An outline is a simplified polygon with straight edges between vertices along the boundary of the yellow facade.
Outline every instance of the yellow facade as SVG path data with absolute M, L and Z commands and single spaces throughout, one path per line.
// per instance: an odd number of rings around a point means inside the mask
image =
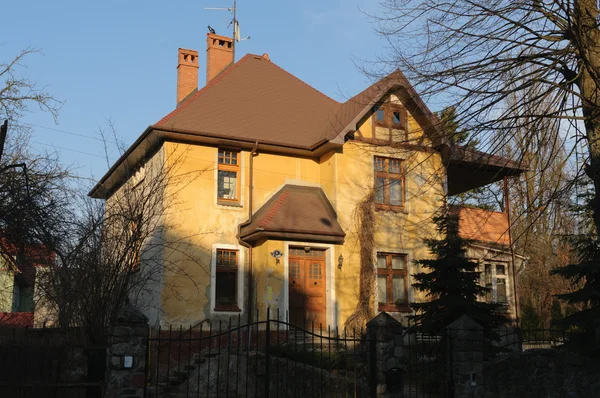
M 165 169 L 174 170 L 183 177 L 165 187 L 165 203 L 163 240 L 178 243 L 166 245 L 163 255 L 165 263 L 178 265 L 173 268 L 166 267 L 162 279 L 152 292 L 160 299 L 155 301 L 158 311 L 150 312 L 150 324 L 173 325 L 193 325 L 205 319 L 217 320 L 239 315 L 246 320 L 247 302 L 251 299 L 254 316 L 264 317 L 268 307 L 273 317 L 278 310 L 283 319 L 290 304 L 287 280 L 289 247 L 294 245 L 326 248 L 326 312 L 328 325 L 342 327 L 357 305 L 359 295 L 361 238 L 366 233 L 357 220 L 358 205 L 372 192 L 374 183 L 374 155 L 404 159 L 406 174 L 406 204 L 404 212 L 376 211 L 375 218 L 373 260 L 377 251 L 400 253 L 408 255 L 409 275 L 415 272 L 412 260 L 430 256 L 422 239 L 436 236 L 431 216 L 440 206 L 445 187 L 445 176 L 440 155 L 426 148 L 403 147 L 399 145 L 377 145 L 358 139 L 347 141 L 342 147 L 315 159 L 261 152 L 260 144 L 253 165 L 253 213 L 257 210 L 286 184 L 316 186 L 321 187 L 337 213 L 338 221 L 346 234 L 344 245 L 325 244 L 279 240 L 265 240 L 255 243 L 252 252 L 253 286 L 248 287 L 249 250 L 237 240 L 238 225 L 248 219 L 250 182 L 250 151 L 241 151 L 241 193 L 239 206 L 227 206 L 217 203 L 217 161 L 218 147 L 165 142 L 155 157 L 159 156 Z M 214 310 L 215 251 L 217 247 L 239 250 L 240 258 L 238 276 L 238 303 L 241 313 Z M 371 120 L 367 119 L 359 129 L 364 139 L 372 136 Z M 420 135 L 422 130 L 411 116 L 409 122 L 409 134 Z M 284 254 L 279 260 L 271 255 L 276 249 Z M 378 313 L 374 297 L 371 304 L 373 313 Z M 409 300 L 417 299 L 410 288 Z M 340 254 L 344 258 L 340 269 L 338 265 Z

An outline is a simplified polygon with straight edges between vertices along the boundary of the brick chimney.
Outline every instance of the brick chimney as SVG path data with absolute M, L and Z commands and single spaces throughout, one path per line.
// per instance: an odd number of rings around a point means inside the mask
M 178 104 L 191 93 L 198 88 L 198 71 L 199 67 L 198 60 L 198 51 L 186 49 L 178 48 L 177 85 L 177 104 Z
M 206 82 L 207 84 L 222 71 L 234 61 L 233 54 L 233 39 L 229 37 L 219 35 L 211 33 L 207 33 L 206 67 Z

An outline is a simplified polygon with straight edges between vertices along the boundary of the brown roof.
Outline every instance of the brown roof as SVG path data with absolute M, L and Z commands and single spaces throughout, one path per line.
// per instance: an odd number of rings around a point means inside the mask
M 327 119 L 337 108 L 339 103 L 328 97 L 279 67 L 262 56 L 248 54 L 239 61 L 226 69 L 203 88 L 192 95 L 176 109 L 158 122 L 154 127 L 203 132 L 208 132 L 225 137 L 233 137 L 310 147 L 327 137 Z
M 430 138 L 436 147 L 444 146 L 443 135 L 438 134 L 439 121 L 423 102 L 403 74 L 399 71 L 395 71 L 344 103 L 340 103 L 328 97 L 279 67 L 266 57 L 248 54 L 219 74 L 204 87 L 188 96 L 178 107 L 155 124 L 148 127 L 142 135 L 117 161 L 88 194 L 93 197 L 107 198 L 129 177 L 131 170 L 156 150 L 163 141 L 173 141 L 201 145 L 222 145 L 252 148 L 255 142 L 261 143 L 261 150 L 316 158 L 331 150 L 344 144 L 347 133 L 356 130 L 358 123 L 370 114 L 374 105 L 392 90 L 399 94 L 401 100 Z M 478 186 L 490 183 L 485 181 L 477 181 Z M 455 190 L 466 189 L 462 185 Z M 451 192 L 455 186 L 450 183 Z M 451 164 L 456 162 L 451 158 Z
M 453 206 L 451 212 L 459 215 L 459 233 L 462 238 L 476 240 L 482 242 L 504 245 L 510 245 L 508 230 L 508 218 L 506 213 L 492 211 L 476 208 L 457 206 Z
M 286 185 L 258 210 L 254 213 L 251 224 L 241 227 L 240 238 L 245 241 L 250 242 L 265 238 L 285 239 L 285 238 L 334 243 L 343 243 L 345 234 L 338 222 L 336 213 L 321 188 L 292 185 Z

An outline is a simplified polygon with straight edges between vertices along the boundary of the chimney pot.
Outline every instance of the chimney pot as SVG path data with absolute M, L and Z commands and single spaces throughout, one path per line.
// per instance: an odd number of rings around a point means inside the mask
M 228 66 L 234 62 L 233 46 L 234 44 L 232 38 L 211 33 L 207 33 L 206 66 L 206 83 L 208 83 Z
M 178 48 L 177 85 L 177 105 L 191 93 L 198 89 L 198 71 L 199 67 L 198 62 L 198 52 L 194 50 Z

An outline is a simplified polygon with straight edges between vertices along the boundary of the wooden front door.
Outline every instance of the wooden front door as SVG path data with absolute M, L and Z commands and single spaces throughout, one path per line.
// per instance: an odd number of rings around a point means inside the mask
M 289 263 L 289 304 L 290 322 L 300 327 L 311 329 L 314 321 L 314 329 L 318 331 L 320 326 L 327 328 L 326 311 L 326 280 L 325 257 L 325 250 L 298 248 L 290 248 Z

